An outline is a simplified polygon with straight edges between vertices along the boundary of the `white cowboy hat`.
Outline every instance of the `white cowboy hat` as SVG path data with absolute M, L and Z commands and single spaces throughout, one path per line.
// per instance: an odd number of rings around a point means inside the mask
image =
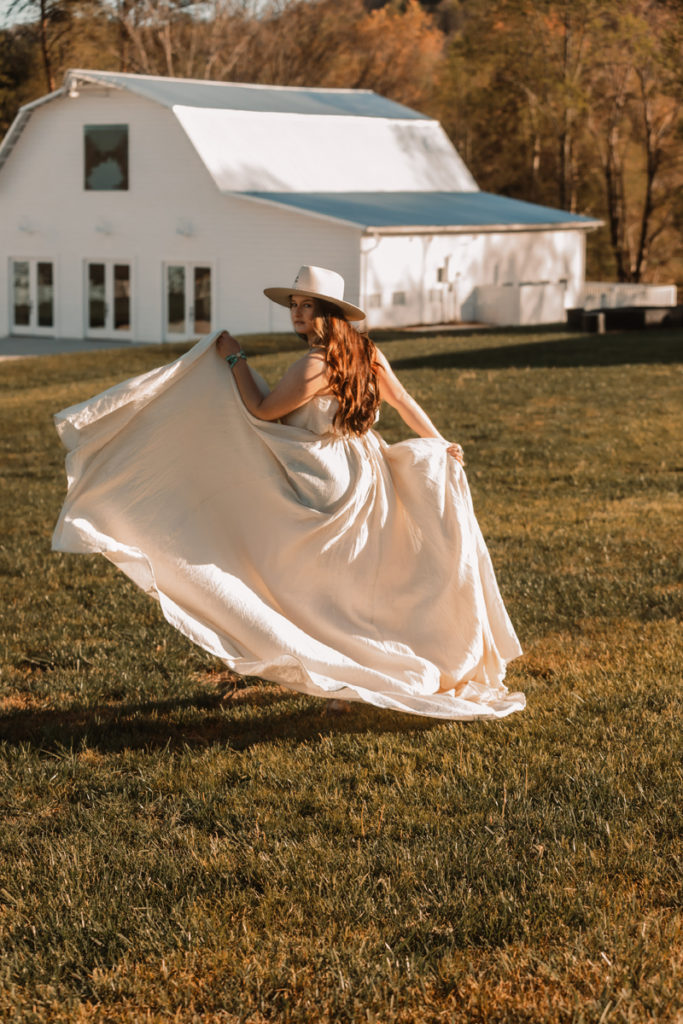
M 344 289 L 344 278 L 333 270 L 312 266 L 301 266 L 292 286 L 288 287 L 272 287 L 264 289 L 264 294 L 275 303 L 289 307 L 291 295 L 302 295 L 307 297 L 318 298 L 334 304 L 352 321 L 359 321 L 365 319 L 366 315 L 364 311 L 343 299 Z

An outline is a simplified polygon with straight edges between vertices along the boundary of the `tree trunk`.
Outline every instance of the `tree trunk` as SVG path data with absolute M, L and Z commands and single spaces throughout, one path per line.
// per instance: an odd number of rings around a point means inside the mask
M 128 16 L 128 10 L 129 0 L 119 0 L 118 7 L 118 27 L 119 71 L 125 73 L 129 71 L 130 56 L 130 42 L 125 27 Z
M 570 131 L 570 116 L 566 100 L 563 104 L 562 119 L 562 129 L 559 139 L 559 161 L 560 171 L 559 194 L 559 204 L 561 209 L 567 209 L 568 177 L 568 163 L 571 146 Z M 565 7 L 563 23 L 563 83 L 567 82 L 569 75 L 570 39 L 571 25 L 569 10 Z
M 604 165 L 604 170 L 606 197 L 611 246 L 615 260 L 618 280 L 622 282 L 630 281 L 630 270 L 625 249 L 625 219 L 623 177 L 619 151 L 619 132 L 617 124 L 612 124 L 609 129 L 607 140 L 607 148 Z
M 660 166 L 661 156 L 660 140 L 662 132 L 668 127 L 668 119 L 665 117 L 659 133 L 655 127 L 651 101 L 648 95 L 644 75 L 641 70 L 638 74 L 642 104 L 642 115 L 646 161 L 645 192 L 640 222 L 639 239 L 633 272 L 635 281 L 640 281 L 643 273 L 646 269 L 652 232 L 651 222 L 654 210 L 654 184 Z
M 49 93 L 55 90 L 55 82 L 50 59 L 48 48 L 47 32 L 48 28 L 48 0 L 40 0 L 40 19 L 39 24 L 41 52 L 44 72 Z

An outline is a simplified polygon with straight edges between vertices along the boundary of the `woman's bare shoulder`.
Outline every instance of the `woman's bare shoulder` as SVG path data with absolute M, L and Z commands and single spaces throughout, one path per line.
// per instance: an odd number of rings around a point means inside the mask
M 374 360 L 378 368 L 380 380 L 389 380 L 398 382 L 395 374 L 387 357 L 378 349 L 376 348 Z
M 327 366 L 327 361 L 325 351 L 322 347 L 316 347 L 308 350 L 304 357 L 306 359 L 310 362 L 310 365 L 321 366 Z
M 378 349 L 376 349 L 376 357 L 375 361 L 378 368 L 378 375 L 381 382 L 390 383 L 394 387 L 401 387 L 400 383 L 394 371 L 388 358 Z
M 327 363 L 325 357 L 324 350 L 320 349 L 310 349 L 291 364 L 285 375 L 288 378 L 296 378 L 306 382 L 317 381 L 322 379 L 326 379 L 327 369 Z
M 378 368 L 378 378 L 381 396 L 382 400 L 392 404 L 406 395 L 405 389 L 393 370 L 387 357 L 376 348 L 376 354 L 375 361 Z
M 317 365 L 319 364 L 326 365 L 326 359 L 324 349 L 316 347 L 317 348 L 310 348 L 297 359 L 293 365 Z

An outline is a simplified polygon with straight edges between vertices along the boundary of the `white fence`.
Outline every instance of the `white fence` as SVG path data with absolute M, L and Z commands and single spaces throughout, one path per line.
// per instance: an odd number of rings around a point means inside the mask
M 587 282 L 584 286 L 582 307 L 587 310 L 636 306 L 675 306 L 677 302 L 677 289 L 675 285 L 655 285 L 605 282 Z
M 546 282 L 535 284 L 530 283 L 503 285 L 485 285 L 476 287 L 476 321 L 503 326 L 520 325 L 532 325 L 562 322 L 565 318 L 565 284 Z

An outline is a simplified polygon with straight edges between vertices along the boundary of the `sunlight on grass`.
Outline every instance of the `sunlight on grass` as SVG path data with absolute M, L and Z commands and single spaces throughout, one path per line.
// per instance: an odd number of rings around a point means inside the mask
M 0 367 L 3 533 L 0 549 L 2 664 L 0 683 L 0 1020 L 56 1024 L 79 1022 L 346 1022 L 488 1024 L 503 1022 L 675 1022 L 681 1014 L 681 663 L 680 521 L 681 345 L 673 331 L 593 337 L 535 330 L 418 337 L 387 332 L 378 340 L 407 385 L 446 434 L 464 444 L 475 507 L 526 655 L 509 666 L 509 685 L 528 694 L 528 710 L 501 722 L 435 723 L 359 706 L 338 721 L 323 715 L 323 703 L 229 671 L 170 628 L 155 605 L 102 558 L 51 554 L 50 537 L 64 493 L 63 453 L 51 425 L 52 412 L 179 355 L 184 348 L 168 346 L 16 361 Z M 273 381 L 294 356 L 290 340 L 266 336 L 243 339 L 257 369 Z M 390 443 L 406 435 L 390 409 L 379 426 Z

